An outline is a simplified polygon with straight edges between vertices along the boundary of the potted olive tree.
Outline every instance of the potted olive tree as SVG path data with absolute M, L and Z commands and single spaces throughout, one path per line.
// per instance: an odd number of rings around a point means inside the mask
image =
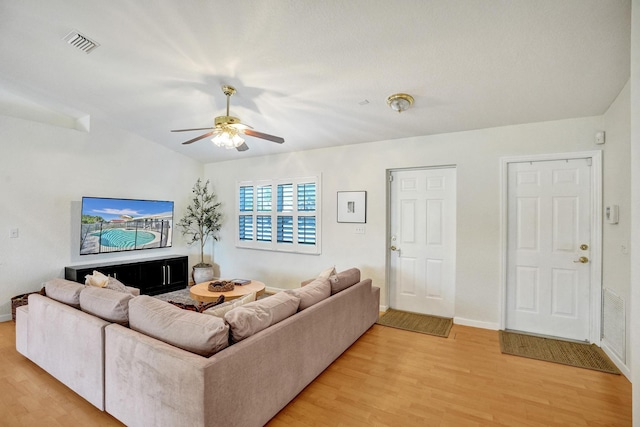
M 213 265 L 204 262 L 204 251 L 205 245 L 210 237 L 217 241 L 222 221 L 222 215 L 220 209 L 221 203 L 216 201 L 216 196 L 213 191 L 209 192 L 209 179 L 203 186 L 200 178 L 198 179 L 192 190 L 194 194 L 191 204 L 187 206 L 187 211 L 184 217 L 177 223 L 177 227 L 181 230 L 183 236 L 187 237 L 187 243 L 191 245 L 197 242 L 200 244 L 200 262 L 193 267 L 192 278 L 195 283 L 205 282 L 214 278 Z

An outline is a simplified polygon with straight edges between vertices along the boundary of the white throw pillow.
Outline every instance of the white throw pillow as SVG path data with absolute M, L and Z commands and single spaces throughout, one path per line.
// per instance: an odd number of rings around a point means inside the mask
M 239 307 L 247 303 L 252 302 L 256 300 L 256 291 L 239 298 L 222 304 L 218 306 L 215 306 L 204 311 L 202 313 L 218 317 L 223 318 L 226 313 L 234 308 Z
M 98 271 L 94 270 L 92 275 L 85 275 L 85 285 L 98 287 L 103 288 L 107 286 L 109 277 Z
M 325 270 L 323 270 L 317 278 L 320 279 L 328 279 L 332 286 L 332 287 L 337 283 L 338 279 L 338 274 L 334 266 Z
M 332 276 L 336 276 L 337 274 L 335 267 L 336 266 L 332 266 L 332 267 L 326 269 L 321 272 L 317 277 L 317 278 L 322 279 L 328 279 Z

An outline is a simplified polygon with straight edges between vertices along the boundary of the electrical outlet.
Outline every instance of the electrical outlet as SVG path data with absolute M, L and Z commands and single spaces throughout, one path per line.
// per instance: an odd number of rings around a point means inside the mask
M 354 233 L 357 234 L 365 234 L 366 228 L 365 230 L 365 225 L 358 225 L 354 227 Z

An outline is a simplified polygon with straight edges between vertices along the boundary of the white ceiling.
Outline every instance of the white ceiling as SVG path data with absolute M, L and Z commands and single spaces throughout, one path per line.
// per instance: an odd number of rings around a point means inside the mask
M 77 117 L 88 114 L 206 163 L 314 148 L 603 114 L 630 77 L 630 0 L 264 0 L 260 1 L 188 0 L 133 1 L 129 0 L 0 0 L 0 90 L 0 103 L 11 106 L 16 93 L 59 114 Z M 243 153 L 214 147 L 207 138 L 185 147 L 180 143 L 200 133 L 169 133 L 171 129 L 208 127 L 226 109 L 221 84 L 232 84 L 239 91 L 231 99 L 231 113 L 258 131 L 285 137 L 284 145 L 247 137 L 250 150 Z M 79 52 L 61 39 L 74 29 L 101 44 L 92 54 Z M 403 91 L 415 96 L 415 106 L 400 115 L 386 105 L 387 95 Z

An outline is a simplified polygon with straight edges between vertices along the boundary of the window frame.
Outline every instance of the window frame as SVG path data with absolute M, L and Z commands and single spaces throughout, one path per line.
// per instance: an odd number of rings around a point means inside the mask
M 321 174 L 301 177 L 237 181 L 236 186 L 235 216 L 234 220 L 236 247 L 271 251 L 318 255 L 321 254 Z M 299 184 L 315 184 L 315 211 L 298 210 L 298 188 Z M 300 217 L 315 217 L 315 244 L 298 243 L 298 222 Z M 291 184 L 293 188 L 292 195 L 292 202 L 293 206 L 291 211 L 278 212 L 278 185 Z M 293 242 L 278 242 L 278 217 L 293 217 L 292 225 L 293 231 Z M 257 222 L 257 216 L 271 216 L 271 241 L 261 241 L 257 240 L 258 233 Z M 258 187 L 271 186 L 271 211 L 259 210 Z M 253 226 L 252 238 L 248 240 L 240 239 L 240 215 L 251 215 Z M 240 210 L 241 187 L 253 187 L 253 196 L 252 211 Z

